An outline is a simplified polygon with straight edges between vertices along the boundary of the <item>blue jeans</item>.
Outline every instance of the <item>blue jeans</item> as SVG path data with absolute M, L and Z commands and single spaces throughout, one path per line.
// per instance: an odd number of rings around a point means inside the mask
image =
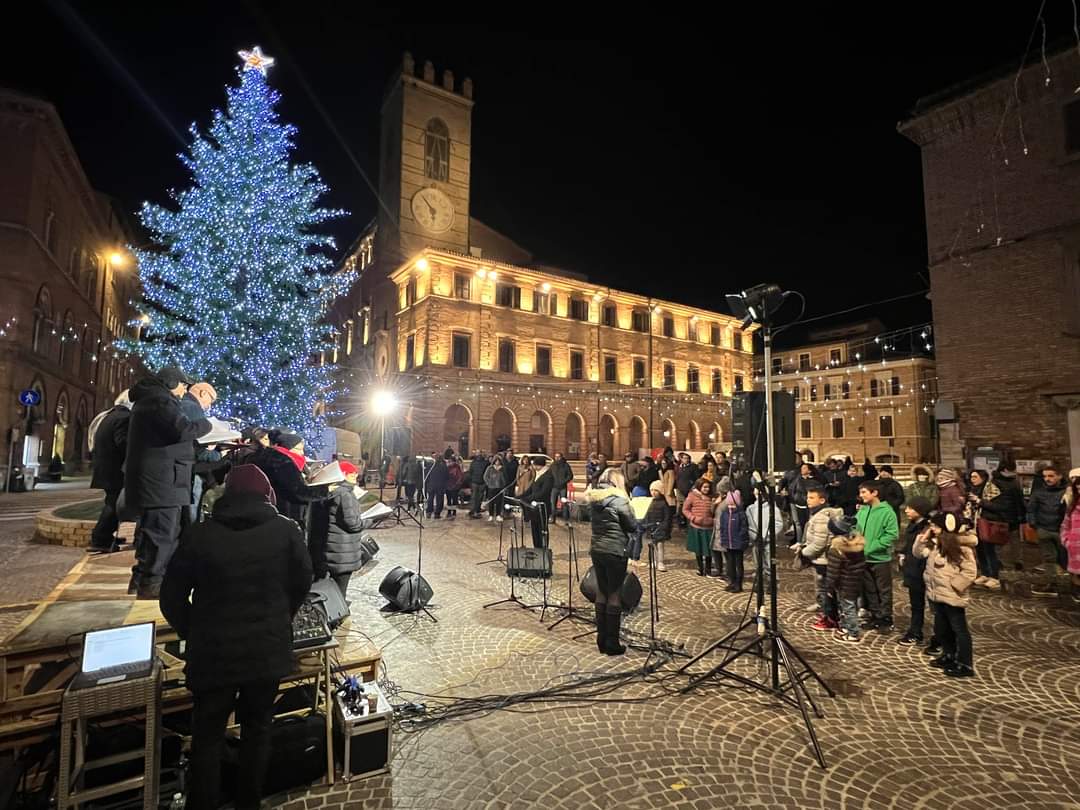
M 859 627 L 856 600 L 844 598 L 840 598 L 840 621 L 842 628 L 855 637 L 859 637 Z
M 826 586 L 826 582 L 827 566 L 815 564 L 814 568 L 817 600 L 820 614 L 829 618 L 833 609 L 832 600 Z

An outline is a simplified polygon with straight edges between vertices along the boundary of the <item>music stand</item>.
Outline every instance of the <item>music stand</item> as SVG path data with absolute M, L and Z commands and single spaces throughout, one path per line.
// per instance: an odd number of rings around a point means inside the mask
M 516 575 L 510 572 L 510 595 L 506 598 L 482 605 L 482 608 L 486 609 L 505 604 L 515 604 L 526 609 L 531 609 L 531 606 L 522 601 L 516 594 Z M 520 506 L 521 502 L 517 499 L 507 497 L 504 503 L 504 509 L 511 512 L 510 542 L 511 556 L 513 548 L 517 547 L 518 529 L 518 523 L 513 511 L 513 504 Z
M 479 562 L 475 565 L 481 565 L 498 562 L 506 566 L 506 560 L 503 554 L 503 532 L 505 524 L 505 519 L 499 522 L 499 547 L 497 557 L 493 559 Z M 511 482 L 498 491 L 495 495 L 488 499 L 485 503 L 489 503 L 503 495 L 507 489 L 515 484 Z M 499 517 L 504 517 L 500 514 Z M 504 505 L 504 512 L 506 510 Z
M 568 569 L 568 593 L 567 604 L 556 609 L 566 611 L 564 615 L 548 627 L 549 631 L 553 629 L 566 620 L 573 620 L 590 624 L 595 624 L 592 620 L 580 614 L 573 604 L 574 581 L 580 583 L 580 573 L 573 522 L 567 522 L 568 536 L 569 562 Z

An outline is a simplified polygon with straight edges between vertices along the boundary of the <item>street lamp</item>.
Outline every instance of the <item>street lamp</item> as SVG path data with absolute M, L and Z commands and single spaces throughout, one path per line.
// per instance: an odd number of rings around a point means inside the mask
M 117 250 L 113 250 L 109 255 L 109 262 L 112 267 L 117 268 L 121 268 L 127 264 L 127 259 L 121 251 Z
M 370 402 L 372 413 L 380 419 L 380 437 L 379 452 L 377 457 L 376 468 L 379 472 L 380 490 L 380 501 L 383 501 L 383 460 L 385 453 L 385 425 L 386 417 L 396 409 L 398 401 L 393 392 L 384 389 L 374 392 Z

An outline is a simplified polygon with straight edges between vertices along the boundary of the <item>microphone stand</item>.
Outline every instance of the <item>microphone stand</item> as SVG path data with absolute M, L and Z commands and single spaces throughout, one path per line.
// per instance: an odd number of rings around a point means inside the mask
M 503 555 L 503 537 L 504 521 L 499 521 L 499 547 L 497 557 L 491 560 L 483 561 L 477 563 L 474 565 L 481 565 L 498 562 L 506 566 L 506 560 Z M 501 489 L 494 495 L 483 502 L 482 508 L 487 508 L 487 505 L 504 494 L 508 488 L 513 487 L 515 482 L 510 482 Z
M 564 615 L 548 627 L 549 631 L 554 629 L 558 625 L 567 620 L 577 621 L 592 625 L 594 621 L 580 614 L 573 604 L 574 581 L 580 582 L 580 570 L 578 560 L 574 525 L 572 521 L 567 524 L 568 534 L 569 563 L 567 576 L 568 580 L 568 591 L 567 604 L 557 609 L 565 611 Z
M 510 577 L 511 586 L 510 591 L 510 595 L 506 598 L 482 605 L 482 609 L 486 609 L 505 604 L 514 604 L 525 609 L 530 609 L 530 606 L 521 600 L 516 593 L 515 587 L 517 576 L 511 572 Z M 518 535 L 518 523 L 512 512 L 511 513 L 510 549 L 515 548 Z M 506 504 L 503 508 L 510 510 L 512 505 Z M 523 533 L 523 523 L 522 526 L 522 543 L 524 542 Z M 520 505 L 520 500 L 516 502 Z

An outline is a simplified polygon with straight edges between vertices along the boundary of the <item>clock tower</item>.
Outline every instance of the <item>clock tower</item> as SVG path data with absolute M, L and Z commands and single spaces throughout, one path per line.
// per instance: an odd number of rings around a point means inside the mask
M 380 197 L 376 249 L 387 273 L 426 246 L 469 254 L 469 211 L 471 158 L 472 81 L 467 78 L 456 87 L 452 71 L 444 70 L 438 83 L 432 62 L 425 62 L 419 76 L 411 54 L 405 53 L 400 71 L 389 84 L 382 107 L 379 182 Z

